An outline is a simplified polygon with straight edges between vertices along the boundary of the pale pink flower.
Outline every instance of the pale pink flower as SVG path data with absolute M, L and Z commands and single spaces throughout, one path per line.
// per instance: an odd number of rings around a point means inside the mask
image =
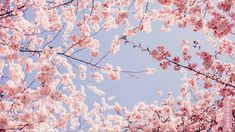
M 114 108 L 114 110 L 118 113 L 120 113 L 122 109 L 119 103 L 115 103 Z
M 84 65 L 80 64 L 78 66 L 80 72 L 85 72 L 87 69 Z
M 99 51 L 97 50 L 93 50 L 90 52 L 90 56 L 92 56 L 94 58 L 98 56 L 99 55 Z
M 184 52 L 188 52 L 189 51 L 189 47 L 188 43 L 190 43 L 186 40 L 184 38 L 181 42 L 181 47 L 183 51 Z
M 102 69 L 103 72 L 107 73 L 113 70 L 113 66 L 107 63 Z
M 158 47 L 154 49 L 151 53 L 152 57 L 158 61 L 160 61 L 164 59 L 165 58 L 170 57 L 171 53 L 170 55 L 170 52 L 165 50 L 165 47 L 161 46 L 158 46 Z
M 231 73 L 230 78 L 229 76 L 229 80 L 231 83 L 235 83 L 235 71 L 234 69 Z
M 89 36 L 90 32 L 90 27 L 83 21 L 79 21 L 77 24 L 78 28 L 79 28 L 82 35 L 86 37 Z
M 29 112 L 25 112 L 24 114 L 20 116 L 20 120 L 23 122 L 26 122 L 31 120 L 32 116 Z
M 91 38 L 90 40 L 89 38 L 89 41 L 86 46 L 87 47 L 94 50 L 100 47 L 99 41 L 96 39 Z
M 33 0 L 34 4 L 37 6 L 43 6 L 41 5 L 45 4 L 45 0 Z
M 65 128 L 67 123 L 67 121 L 66 117 L 63 116 L 61 117 L 57 120 L 56 127 L 59 128 Z
M 47 13 L 46 12 L 46 11 L 41 8 L 36 12 L 36 16 L 35 21 L 38 22 L 39 22 L 39 23 L 44 29 L 48 30 L 50 25 Z
M 160 4 L 165 5 L 170 5 L 172 1 L 170 0 L 156 0 L 154 1 L 158 1 Z
M 166 61 L 164 61 L 160 63 L 160 65 L 163 69 L 167 69 L 168 67 L 169 65 L 170 67 L 170 62 Z
M 9 121 L 6 117 L 8 116 L 4 115 L 6 116 L 2 115 L 1 114 L 0 121 L 0 127 L 1 129 L 5 129 L 8 128 L 10 122 Z
M 74 22 L 76 18 L 75 13 L 75 7 L 73 6 L 67 6 L 69 7 L 62 8 L 63 13 L 62 16 L 63 20 L 67 23 Z
M 119 80 L 120 78 L 120 73 L 116 71 L 112 71 L 108 73 L 110 79 L 113 80 Z
M 181 95 L 182 97 L 186 97 L 186 96 L 188 92 L 188 87 L 187 83 L 184 83 L 181 87 Z
M 204 88 L 207 89 L 211 87 L 212 87 L 211 81 L 207 79 L 205 79 L 204 84 Z
M 212 65 L 212 69 L 218 73 L 218 74 L 222 75 L 224 73 L 225 69 L 223 65 L 220 61 L 216 60 L 215 60 Z
M 150 18 L 146 18 L 145 20 L 144 18 L 143 25 L 143 29 L 141 29 L 147 33 L 150 33 L 152 31 Z
M 11 79 L 16 82 L 20 81 L 20 79 L 22 79 L 24 74 L 22 70 L 22 66 L 19 64 L 14 63 L 10 63 L 9 66 L 9 75 L 10 79 Z
M 98 72 L 95 72 L 91 74 L 91 77 L 94 78 L 97 83 L 99 83 L 103 81 L 103 75 Z
M 190 43 L 186 40 L 184 38 L 181 42 L 181 46 L 183 54 L 183 60 L 185 61 L 189 61 L 190 60 L 192 56 L 190 55 L 189 54 L 189 47 L 188 43 Z
M 26 72 L 31 73 L 34 67 L 32 58 L 27 58 L 25 62 L 26 64 L 25 63 L 25 68 Z
M 234 48 L 235 48 L 231 40 L 227 39 L 223 39 L 219 47 L 219 51 L 223 52 L 229 55 L 230 55 L 234 52 Z
M 6 56 L 9 49 L 9 47 L 5 45 L 0 45 L 0 56 Z
M 53 38 L 54 37 L 50 34 L 51 35 L 47 35 L 46 39 L 47 37 L 47 41 L 51 41 Z
M 52 90 L 49 86 L 45 86 L 45 87 L 40 88 L 39 92 L 41 96 L 46 96 L 51 95 L 49 94 L 53 91 Z
M 234 5 L 234 1 L 232 0 L 222 0 L 224 1 L 220 1 L 217 5 L 219 9 L 221 9 L 226 12 L 230 11 L 233 5 Z
M 37 40 L 37 45 L 40 46 L 43 44 L 44 40 L 42 37 L 38 37 Z
M 135 34 L 137 32 L 132 29 L 126 28 L 125 30 L 125 34 L 124 32 L 125 36 L 127 36 L 131 37 L 135 35 Z
M 128 12 L 126 11 L 121 11 L 123 10 L 119 11 L 117 18 L 115 19 L 117 24 L 118 24 L 123 20 L 128 18 Z
M 185 28 L 187 25 L 187 19 L 186 18 L 182 18 L 177 21 L 179 29 L 180 28 Z
M 229 22 L 229 20 L 223 15 L 215 12 L 211 15 L 213 16 L 212 19 L 207 22 L 207 26 L 213 33 L 215 37 L 220 38 L 224 36 L 229 34 L 232 30 L 232 29 L 234 26 L 234 24 Z
M 213 63 L 213 60 L 212 55 L 211 55 L 207 52 L 205 51 L 203 51 L 199 53 L 200 58 L 203 60 L 203 64 L 205 68 L 206 69 L 212 68 L 211 67 Z
M 27 95 L 24 95 L 20 98 L 21 102 L 24 106 L 26 108 L 27 105 L 31 102 L 32 98 L 30 94 L 25 94 Z
M 162 32 L 170 32 L 170 28 L 165 26 L 162 26 L 160 30 Z
M 117 35 L 116 35 L 113 40 L 112 42 L 111 49 L 110 48 L 111 53 L 115 55 L 120 49 L 120 45 L 121 41 L 120 37 Z

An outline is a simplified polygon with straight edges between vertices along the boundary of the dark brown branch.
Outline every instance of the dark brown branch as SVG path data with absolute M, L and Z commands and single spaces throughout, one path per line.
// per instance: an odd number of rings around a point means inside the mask
M 71 1 L 68 1 L 64 3 L 58 5 L 48 8 L 48 10 L 49 10 L 60 7 L 61 6 L 63 6 L 71 4 L 74 0 L 69 0 Z

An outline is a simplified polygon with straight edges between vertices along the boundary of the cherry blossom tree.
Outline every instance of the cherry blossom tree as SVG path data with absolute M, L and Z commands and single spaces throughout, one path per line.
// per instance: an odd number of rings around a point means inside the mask
M 182 132 L 217 131 L 235 131 L 235 102 L 234 98 L 235 90 L 235 47 L 233 42 L 235 21 L 234 0 L 124 0 L 5 0 L 0 0 L 0 74 L 1 78 L 0 89 L 0 131 L 78 131 L 106 131 L 114 132 L 123 131 L 172 132 L 177 131 Z M 181 95 L 174 97 L 170 91 L 165 100 L 160 103 L 156 101 L 149 105 L 141 101 L 132 109 L 128 109 L 117 103 L 112 104 L 105 102 L 115 97 L 108 97 L 105 92 L 97 87 L 98 83 L 103 83 L 108 79 L 115 81 L 120 79 L 123 74 L 127 74 L 133 76 L 140 73 L 155 74 L 156 68 L 147 67 L 141 70 L 124 69 L 120 66 L 116 66 L 109 63 L 104 64 L 106 56 L 116 56 L 121 48 L 131 47 L 135 50 L 148 54 L 157 65 L 158 70 L 164 70 L 171 68 L 182 74 L 184 83 L 178 89 Z M 191 44 L 185 37 L 180 43 L 173 45 L 183 51 L 176 55 L 166 48 L 166 44 L 156 44 L 156 48 L 150 49 L 148 43 L 140 43 L 131 38 L 141 32 L 149 33 L 153 30 L 150 25 L 160 21 L 163 25 L 159 32 L 170 32 L 172 26 L 176 25 L 179 29 L 189 27 L 195 32 L 201 32 L 209 42 L 203 44 L 196 40 Z M 96 36 L 102 31 L 107 32 L 111 30 L 114 31 L 123 27 L 123 33 L 114 35 L 109 51 L 101 51 L 102 44 Z M 90 90 L 99 96 L 103 101 L 99 103 L 95 102 L 90 108 L 86 102 L 86 90 Z M 77 53 L 85 51 L 87 58 L 81 58 Z M 229 123 L 224 115 L 229 106 Z M 75 79 L 85 82 L 85 85 L 77 85 Z M 205 45 L 211 47 L 212 52 L 206 49 Z M 112 114 L 104 114 L 108 110 L 112 110 Z M 225 106 L 224 101 L 229 101 L 230 105 Z M 229 58 L 230 62 L 224 61 L 224 57 Z M 138 24 L 133 24 L 132 17 Z M 194 61 L 195 57 L 201 61 Z

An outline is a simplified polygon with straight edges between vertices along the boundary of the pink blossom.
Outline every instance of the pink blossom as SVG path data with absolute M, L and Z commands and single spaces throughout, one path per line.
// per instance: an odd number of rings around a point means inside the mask
M 112 80 L 119 80 L 120 78 L 120 73 L 117 71 L 112 71 L 108 73 L 109 78 Z
M 120 113 L 122 108 L 121 108 L 120 104 L 116 103 L 115 102 L 114 109 L 117 113 Z
M 160 4 L 165 5 L 170 5 L 171 1 L 172 0 L 157 0 Z
M 87 69 L 84 65 L 80 64 L 78 66 L 80 72 L 85 72 Z
M 23 122 L 27 122 L 31 120 L 32 116 L 29 112 L 25 112 L 20 118 L 21 121 Z
M 173 62 L 178 63 L 180 62 L 179 57 L 177 56 L 173 58 Z
M 223 65 L 220 61 L 216 60 L 215 60 L 212 65 L 212 69 L 215 70 L 218 74 L 222 75 L 224 73 L 225 69 Z
M 1 129 L 5 129 L 8 128 L 9 124 L 9 120 L 5 117 L 2 115 L 1 114 L 0 121 L 0 127 Z
M 235 70 L 233 70 L 229 78 L 229 80 L 231 83 L 235 83 Z
M 232 6 L 232 5 L 235 3 L 230 0 L 224 0 L 222 1 L 221 1 L 217 4 L 218 8 L 223 10 L 223 11 L 227 12 L 231 10 Z
M 144 18 L 142 30 L 148 33 L 150 33 L 152 30 L 151 25 L 150 18 L 146 18 L 145 20 Z
M 160 65 L 163 69 L 167 69 L 168 67 L 169 65 L 170 67 L 170 63 L 168 61 L 164 61 L 160 63 Z
M 57 128 L 65 128 L 67 123 L 67 121 L 66 117 L 63 116 L 59 118 L 56 125 Z
M 197 68 L 198 65 L 195 63 L 189 63 L 188 66 L 189 68 L 193 69 Z
M 89 36 L 90 32 L 90 30 L 89 26 L 82 21 L 80 21 L 77 23 L 78 29 L 79 27 L 81 34 L 82 32 L 82 35 L 86 37 Z
M 112 41 L 111 50 L 110 48 L 111 53 L 115 55 L 120 49 L 120 45 L 121 41 L 120 37 L 117 35 L 113 38 L 115 39 Z
M 99 55 L 99 51 L 97 50 L 93 50 L 90 52 L 90 56 L 92 56 L 94 58 L 98 56 Z
M 234 53 L 234 47 L 232 41 L 228 39 L 223 39 L 219 47 L 219 52 L 223 52 L 229 55 L 233 55 L 231 54 Z
M 117 24 L 118 24 L 123 20 L 128 18 L 128 12 L 126 11 L 119 11 L 117 18 L 115 19 Z
M 75 10 L 74 6 L 68 6 L 70 7 L 63 8 L 63 12 L 62 17 L 63 18 L 65 22 L 69 23 L 70 22 L 74 22 L 75 21 L 75 17 L 74 10 Z
M 215 37 L 221 38 L 221 37 L 226 35 L 230 33 L 234 25 L 233 23 L 230 23 L 226 17 L 218 13 L 213 13 L 213 18 L 207 22 L 207 26 L 213 33 Z
M 212 55 L 211 55 L 207 52 L 205 51 L 203 51 L 199 53 L 201 58 L 202 60 L 203 58 L 203 64 L 205 68 L 206 69 L 212 68 L 211 67 L 213 63 L 213 60 Z
M 30 58 L 28 58 L 27 60 L 26 58 L 26 62 L 25 66 L 26 64 L 25 68 L 26 72 L 31 73 L 34 67 L 33 62 L 34 61 Z
M 108 73 L 113 70 L 113 66 L 107 63 L 102 69 L 103 72 Z
M 99 72 L 95 72 L 91 74 L 91 77 L 94 78 L 97 83 L 99 83 L 103 81 L 103 77 L 102 74 L 99 73 Z
M 212 85 L 210 81 L 209 80 L 205 80 L 204 83 L 204 88 L 208 89 L 208 88 L 212 87 Z
M 32 99 L 32 98 L 30 94 L 28 95 L 23 95 L 20 100 L 21 100 L 21 103 L 25 106 L 27 106 L 30 102 Z
M 170 56 L 170 54 L 168 50 L 167 52 L 163 46 L 159 46 L 151 52 L 152 57 L 159 61 L 164 59 L 165 58 Z
M 41 90 L 39 92 L 41 96 L 46 96 L 50 95 L 51 91 L 52 92 L 51 88 L 46 86 L 47 87 L 43 87 L 39 89 Z
M 37 45 L 40 46 L 43 44 L 44 39 L 42 37 L 38 37 L 40 38 L 37 38 Z

